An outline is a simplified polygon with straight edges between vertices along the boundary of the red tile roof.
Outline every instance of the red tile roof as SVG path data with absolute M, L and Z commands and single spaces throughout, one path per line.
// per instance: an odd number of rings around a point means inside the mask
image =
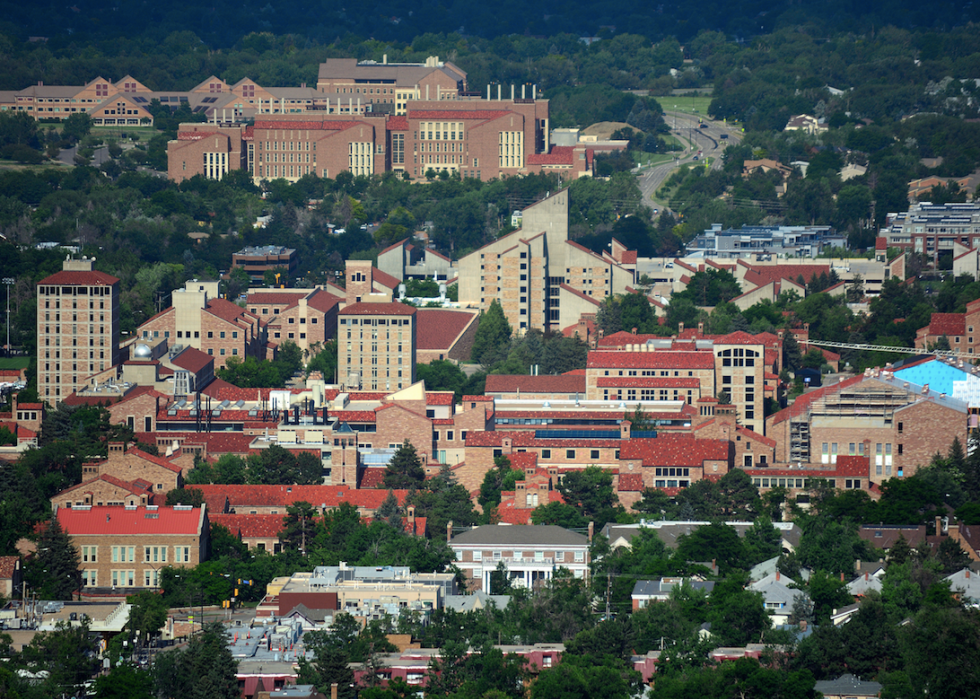
M 584 394 L 586 390 L 586 380 L 584 376 L 571 375 L 541 376 L 519 375 L 492 375 L 487 375 L 485 390 L 486 394 L 497 393 L 516 393 L 520 391 L 527 393 L 556 393 L 565 394 L 580 393 Z
M 390 116 L 385 124 L 388 131 L 407 131 L 409 127 L 407 116 Z
M 244 315 L 246 314 L 245 310 L 237 305 L 225 299 L 213 299 L 208 301 L 206 310 L 212 314 L 229 322 L 235 322 Z
M 745 281 L 756 286 L 763 286 L 769 283 L 777 283 L 783 279 L 794 281 L 800 276 L 808 283 L 813 275 L 830 274 L 830 264 L 780 265 L 762 265 L 754 266 L 750 264 L 744 264 L 749 268 L 744 277 Z
M 875 240 L 875 251 L 883 250 L 887 250 L 887 238 L 884 236 L 878 236 Z
M 396 290 L 401 282 L 395 277 L 374 267 L 372 269 L 372 278 L 374 282 L 377 282 L 383 286 L 393 291 Z
M 364 489 L 375 489 L 384 487 L 384 480 L 386 472 L 386 468 L 367 468 L 362 471 L 359 488 Z
M 193 347 L 186 347 L 182 352 L 171 360 L 173 364 L 194 374 L 198 374 L 210 364 L 213 364 L 213 357 Z
M 837 457 L 836 470 L 840 476 L 852 476 L 869 477 L 870 473 L 870 457 L 866 455 L 864 456 L 846 456 L 842 455 Z
M 771 416 L 771 424 L 775 425 L 787 420 L 805 413 L 813 402 L 819 398 L 860 382 L 864 379 L 863 374 L 848 378 L 842 382 L 834 383 L 809 391 L 799 396 L 792 405 L 778 412 Z
M 932 313 L 928 329 L 928 335 L 934 335 L 961 336 L 965 334 L 966 328 L 965 314 L 957 313 Z
M 550 153 L 544 154 L 529 154 L 526 158 L 527 165 L 572 165 L 574 161 L 574 146 L 553 146 Z
M 449 350 L 455 342 L 477 315 L 475 312 L 465 312 L 437 309 L 429 309 L 419 308 L 416 314 L 416 338 L 417 350 Z
M 295 502 L 304 501 L 318 507 L 324 505 L 328 508 L 334 508 L 345 502 L 370 510 L 376 509 L 387 496 L 387 491 L 378 489 L 365 489 L 353 490 L 345 485 L 320 486 L 316 485 L 294 485 L 290 486 L 268 485 L 195 485 L 194 488 L 201 490 L 210 511 L 224 512 L 226 499 L 231 508 L 266 507 L 285 507 Z M 403 504 L 408 491 L 404 490 L 394 490 L 399 505 Z
M 736 433 L 742 435 L 751 440 L 765 445 L 771 447 L 775 447 L 777 443 L 775 440 L 757 433 L 750 429 L 740 426 L 736 426 Z
M 328 410 L 329 417 L 334 417 L 338 419 L 342 422 L 376 422 L 377 416 L 375 411 L 371 410 Z
M 425 395 L 426 401 L 426 405 L 433 405 L 450 406 L 454 404 L 454 393 L 446 391 L 427 391 Z
M 341 299 L 323 290 L 316 290 L 307 300 L 308 307 L 323 313 L 328 313 L 341 303 Z
M 385 303 L 374 303 L 362 302 L 349 305 L 339 312 L 341 316 L 358 315 L 411 316 L 416 314 L 416 308 L 404 304 L 395 302 Z
M 210 514 L 209 518 L 211 526 L 220 525 L 226 528 L 234 535 L 239 536 L 243 539 L 254 538 L 276 538 L 283 529 L 284 515 L 258 514 Z
M 290 306 L 296 304 L 301 299 L 309 295 L 310 291 L 290 292 L 272 292 L 261 291 L 248 294 L 247 305 L 267 305 Z
M 176 439 L 183 435 L 183 444 L 188 446 L 206 444 L 208 456 L 213 458 L 227 453 L 240 454 L 258 453 L 259 450 L 250 448 L 250 443 L 256 439 L 254 435 L 230 432 L 193 433 L 179 432 L 168 432 L 159 434 Z
M 598 377 L 597 382 L 598 387 L 636 387 L 657 388 L 661 387 L 692 388 L 700 388 L 700 382 L 698 378 L 682 377 Z
M 621 264 L 637 264 L 638 252 L 634 250 L 625 250 L 621 255 Z
M 60 508 L 57 513 L 58 520 L 66 532 L 72 536 L 89 535 L 156 535 L 161 534 L 192 535 L 200 533 L 203 517 L 201 508 L 179 509 L 168 507 L 160 507 L 154 511 L 141 506 L 134 509 L 118 507 L 102 507 L 96 506 L 89 509 Z
M 729 461 L 730 445 L 729 440 L 698 439 L 692 435 L 670 434 L 662 434 L 652 439 L 632 439 L 623 443 L 620 452 L 622 460 L 640 459 L 643 466 L 675 466 L 702 467 L 705 461 Z
M 12 579 L 17 568 L 17 564 L 20 559 L 18 556 L 2 556 L 0 559 L 0 579 L 7 580 Z
M 467 433 L 466 442 L 466 447 L 497 447 L 502 446 L 505 439 L 511 440 L 513 447 L 570 448 L 618 448 L 624 443 L 619 440 L 599 439 L 535 439 L 535 432 L 523 431 L 471 431 Z
M 62 271 L 54 274 L 39 281 L 37 285 L 72 285 L 99 286 L 103 285 L 110 286 L 118 283 L 119 279 L 111 275 L 102 272 L 94 271 Z
M 714 358 L 712 352 L 700 351 L 593 351 L 588 354 L 588 369 L 622 368 L 651 369 L 714 369 Z
M 135 482 L 129 482 L 107 474 L 101 475 L 65 489 L 58 493 L 57 497 L 81 489 L 83 491 L 88 488 L 94 483 L 100 481 L 108 483 L 135 495 L 143 495 L 147 494 L 147 487 L 139 485 Z M 140 483 L 147 483 L 143 481 Z
M 618 480 L 618 492 L 638 492 L 644 490 L 644 486 L 642 474 L 636 473 L 620 473 Z

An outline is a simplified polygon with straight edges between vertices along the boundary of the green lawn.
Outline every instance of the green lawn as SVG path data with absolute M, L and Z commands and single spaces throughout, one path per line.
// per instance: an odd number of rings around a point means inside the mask
M 711 97 L 671 96 L 655 98 L 660 104 L 664 111 L 673 111 L 691 114 L 696 114 L 707 117 L 708 108 L 711 101 Z
M 29 366 L 30 358 L 26 357 L 8 357 L 6 358 L 0 358 L 0 369 L 25 369 Z

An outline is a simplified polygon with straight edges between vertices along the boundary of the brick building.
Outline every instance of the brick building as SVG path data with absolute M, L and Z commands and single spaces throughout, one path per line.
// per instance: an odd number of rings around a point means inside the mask
M 154 493 L 166 494 L 170 490 L 184 486 L 181 468 L 162 457 L 152 455 L 134 447 L 127 448 L 122 442 L 110 442 L 107 460 L 83 464 L 83 477 L 87 480 L 108 476 L 131 483 L 142 481 L 148 483 Z
M 294 278 L 298 263 L 296 250 L 276 245 L 248 246 L 232 255 L 232 269 L 241 268 L 247 272 L 252 284 L 259 285 L 263 283 L 266 271 L 285 270 L 289 279 Z M 208 177 L 213 179 L 220 179 L 222 173 Z M 288 280 L 280 280 L 284 285 Z
M 56 513 L 59 522 L 78 550 L 83 584 L 82 593 L 121 596 L 159 587 L 159 571 L 165 567 L 192 567 L 206 560 L 209 540 L 209 524 L 206 508 L 140 506 L 136 507 L 82 506 L 59 509 Z
M 765 431 L 764 410 L 767 364 L 767 340 L 742 332 L 737 332 L 722 336 L 695 336 L 689 340 L 620 334 L 599 340 L 599 350 L 589 353 L 587 375 L 587 397 L 591 399 L 620 400 L 684 400 L 693 406 L 701 397 L 715 397 L 724 394 L 736 408 L 740 424 L 760 434 Z M 636 338 L 637 343 L 622 342 Z
M 139 326 L 136 332 L 138 339 L 148 342 L 165 338 L 172 348 L 191 346 L 214 358 L 214 369 L 223 368 L 228 357 L 232 356 L 265 358 L 266 332 L 258 317 L 233 303 L 218 296 L 218 282 L 201 282 L 193 279 L 172 294 L 173 303 L 171 307 L 152 317 Z
M 966 304 L 966 313 L 931 313 L 930 324 L 917 330 L 914 346 L 919 349 L 929 349 L 937 345 L 941 338 L 946 337 L 951 350 L 971 354 L 980 354 L 980 300 L 975 300 Z
M 767 436 L 776 441 L 776 461 L 782 463 L 833 465 L 842 456 L 860 456 L 871 458 L 871 481 L 878 484 L 891 477 L 913 476 L 920 466 L 928 465 L 935 453 L 946 453 L 955 438 L 966 444 L 969 425 L 968 405 L 960 400 L 896 378 L 890 370 L 869 370 L 864 374 L 807 392 L 796 399 L 793 405 L 767 418 Z
M 416 321 L 417 329 L 416 364 L 426 364 L 438 360 L 468 361 L 470 357 L 472 346 L 478 326 L 479 316 L 473 311 L 458 309 L 419 308 L 416 312 Z
M 302 351 L 307 352 L 335 337 L 338 315 L 341 299 L 322 289 L 297 291 L 296 290 L 256 290 L 249 293 L 246 302 L 246 307 L 251 315 L 261 318 L 266 324 L 266 336 L 272 344 L 278 345 L 286 341 L 294 342 Z
M 89 376 L 117 364 L 119 357 L 119 304 L 120 284 L 117 278 L 93 269 L 94 259 L 65 259 L 62 271 L 41 280 L 37 285 L 38 393 L 43 400 L 53 404 L 61 401 L 86 383 Z
M 349 305 L 339 314 L 338 349 L 339 357 L 338 377 L 347 388 L 364 387 L 371 390 L 399 390 L 415 382 L 416 338 L 415 308 L 399 303 L 377 303 L 361 302 Z
M 498 239 L 459 260 L 459 303 L 486 310 L 494 299 L 499 302 L 512 328 L 520 335 L 531 329 L 545 330 L 563 328 L 577 323 L 583 310 L 595 313 L 595 304 L 587 304 L 590 308 L 581 307 L 579 293 L 598 303 L 610 295 L 624 293 L 633 282 L 633 271 L 621 266 L 612 257 L 598 255 L 568 239 L 568 191 L 561 191 L 523 210 L 522 228 Z
M 50 499 L 53 512 L 60 507 L 67 508 L 91 506 L 145 506 L 154 504 L 153 484 L 139 478 L 132 482 L 126 481 L 107 474 L 102 474 L 97 477 L 85 481 L 62 491 Z

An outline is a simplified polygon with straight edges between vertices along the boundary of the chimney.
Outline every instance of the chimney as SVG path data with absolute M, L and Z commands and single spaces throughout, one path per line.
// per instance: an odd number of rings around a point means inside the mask
M 936 536 L 941 535 L 942 531 L 942 525 L 940 516 L 935 516 L 935 532 Z
M 683 333 L 684 329 L 684 324 L 683 322 L 679 322 L 678 325 L 678 334 Z
M 966 569 L 965 572 L 965 578 L 968 579 L 971 577 L 971 571 L 968 569 Z
M 447 545 L 451 542 L 452 536 L 453 522 L 450 520 L 447 524 Z
M 407 513 L 408 521 L 412 527 L 413 533 L 415 528 L 414 526 L 415 522 L 415 506 L 410 505 L 407 509 Z
M 594 522 L 590 520 L 588 527 L 588 540 L 591 545 L 591 541 L 592 542 L 594 534 Z
M 865 581 L 868 581 L 869 577 L 869 573 L 867 572 L 865 572 Z
M 712 559 L 711 564 L 711 568 L 712 572 L 717 572 L 717 566 L 716 559 Z
M 780 581 L 781 577 L 781 575 L 780 571 L 777 570 L 776 573 L 776 581 Z
M 338 693 L 339 687 L 338 683 L 332 683 L 330 691 L 330 699 L 338 699 Z
M 844 575 L 843 570 L 840 574 L 840 578 L 841 582 L 844 582 Z
M 800 630 L 804 632 L 806 632 L 807 631 L 808 623 L 806 619 L 800 621 Z
M 703 321 L 699 321 L 698 324 L 698 332 L 699 334 L 703 334 L 704 330 L 704 325 Z

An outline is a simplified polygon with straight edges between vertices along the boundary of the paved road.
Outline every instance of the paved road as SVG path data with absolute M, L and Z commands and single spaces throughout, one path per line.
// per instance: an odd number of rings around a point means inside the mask
M 661 208 L 651 201 L 654 194 L 675 169 L 681 165 L 695 162 L 693 159 L 699 150 L 703 152 L 699 158 L 712 158 L 709 168 L 719 170 L 722 166 L 722 153 L 728 144 L 740 142 L 741 132 L 720 122 L 708 121 L 708 128 L 701 129 L 697 117 L 681 113 L 667 112 L 664 119 L 671 128 L 671 134 L 686 144 L 692 144 L 685 151 L 677 153 L 674 161 L 665 163 L 639 171 L 637 175 L 644 202 L 652 208 Z M 722 134 L 728 134 L 728 139 L 721 139 Z

